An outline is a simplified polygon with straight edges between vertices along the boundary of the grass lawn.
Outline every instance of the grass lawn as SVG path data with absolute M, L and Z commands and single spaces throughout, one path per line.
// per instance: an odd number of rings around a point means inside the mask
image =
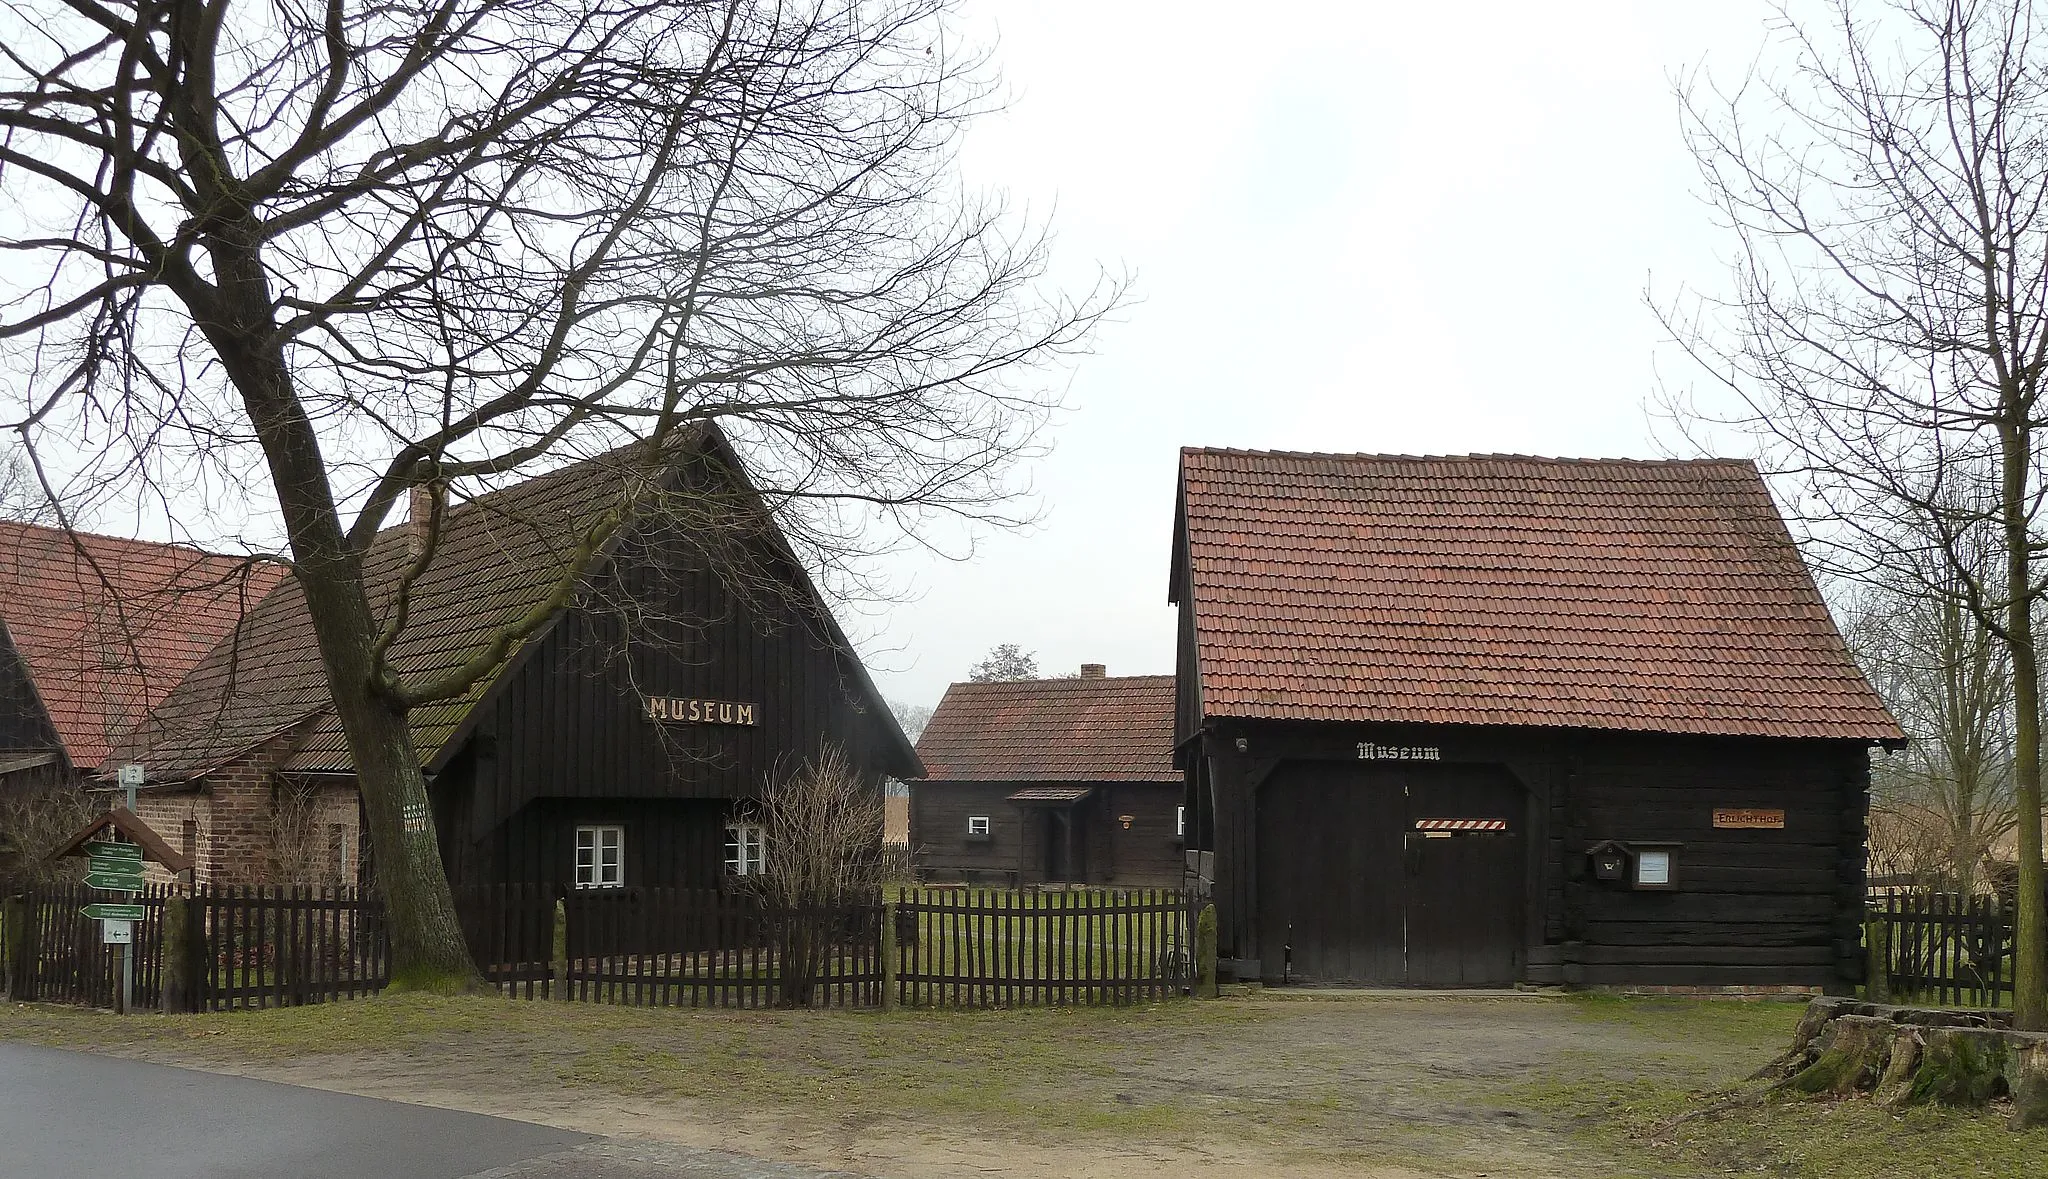
M 1150 1175 L 1210 1174 L 1585 1176 L 1759 1175 L 1868 1178 L 2048 1175 L 2048 1132 L 2007 1133 L 1996 1116 L 1916 1111 L 1899 1118 L 1860 1102 L 1773 1106 L 1692 1122 L 1665 1136 L 1656 1131 L 1706 1091 L 1735 1083 L 1785 1045 L 1800 1009 L 1795 1005 L 1589 998 L 1316 997 L 1266 993 L 1206 1003 L 985 1012 L 767 1012 L 650 1010 L 586 1004 L 396 996 L 279 1011 L 124 1019 L 71 1009 L 16 1005 L 0 1008 L 0 1037 L 80 1047 L 612 1132 L 634 1133 L 885 1174 Z

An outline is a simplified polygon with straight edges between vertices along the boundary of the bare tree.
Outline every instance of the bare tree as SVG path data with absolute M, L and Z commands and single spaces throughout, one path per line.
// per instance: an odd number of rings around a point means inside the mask
M 1956 579 L 1937 568 L 1864 586 L 1849 607 L 1844 632 L 1859 662 L 1911 739 L 1906 749 L 1880 760 L 1874 774 L 1873 858 L 1883 851 L 1891 856 L 1890 873 L 1909 876 L 1928 886 L 1967 894 L 1975 889 L 1994 847 L 2012 832 L 2012 685 L 2008 652 L 1967 607 Z
M 1828 0 L 1810 23 L 1781 10 L 1779 26 L 1794 63 L 1781 75 L 1754 73 L 1730 93 L 1695 75 L 1680 84 L 1685 132 L 1710 202 L 1734 243 L 1733 290 L 1721 297 L 1681 296 L 1662 307 L 1666 325 L 1737 407 L 1726 414 L 1679 407 L 1750 431 L 1810 532 L 1810 549 L 1832 573 L 1856 579 L 1933 575 L 1927 592 L 1952 594 L 2005 651 L 2014 684 L 2012 762 L 2019 856 L 2016 1017 L 2022 1028 L 2048 1027 L 2041 861 L 2040 689 L 2034 613 L 2045 589 L 2037 564 L 2043 494 L 2040 399 L 2048 341 L 2048 86 L 2030 0 L 1897 0 L 1876 12 L 1851 0 Z
M 347 0 L 10 0 L 0 55 L 0 173 L 15 209 L 0 326 L 25 441 L 96 439 L 87 452 L 44 446 L 73 496 L 141 484 L 179 512 L 178 486 L 232 488 L 254 469 L 267 474 L 357 776 L 391 922 L 396 985 L 476 985 L 430 826 L 424 784 L 405 717 L 415 706 L 460 697 L 573 597 L 582 570 L 632 523 L 691 423 L 720 420 L 807 559 L 856 571 L 856 557 L 893 538 L 930 544 L 935 519 L 1008 520 L 1009 465 L 1032 450 L 1050 404 L 1037 370 L 1077 349 L 1117 295 L 1113 282 L 1076 301 L 1039 295 L 1043 234 L 953 179 L 956 135 L 995 93 L 986 60 L 950 33 L 951 0 L 434 0 L 409 8 Z M 629 446 L 646 475 L 588 530 L 546 602 L 511 619 L 475 660 L 428 677 L 406 677 L 384 659 L 406 612 L 366 595 L 361 558 L 372 537 L 413 488 L 477 489 L 585 454 Z
M 914 743 L 918 740 L 933 715 L 934 709 L 932 705 L 914 704 L 891 700 L 889 704 L 892 713 L 908 739 Z
M 778 925 L 782 1002 L 796 1006 L 807 1005 L 831 947 L 835 910 L 872 900 L 884 877 L 883 833 L 885 813 L 881 783 L 860 774 L 840 748 L 829 747 L 812 760 L 767 785 L 754 813 L 760 827 L 764 858 L 763 872 L 748 879 Z
M 1041 678 L 1034 652 L 1024 652 L 1018 644 L 1004 643 L 992 648 L 987 658 L 971 667 L 969 681 L 978 683 L 1019 681 Z

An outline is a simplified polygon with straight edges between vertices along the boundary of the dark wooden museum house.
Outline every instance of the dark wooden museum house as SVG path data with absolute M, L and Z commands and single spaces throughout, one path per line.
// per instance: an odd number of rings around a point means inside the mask
M 1188 449 L 1182 453 L 1169 593 L 1180 614 L 1176 755 L 1188 778 L 1188 873 L 1214 893 L 1225 965 L 1241 977 L 1456 986 L 1544 983 L 1681 987 L 1828 988 L 1858 979 L 1870 754 L 1903 736 L 1852 661 L 1756 470 L 1738 461 L 1573 461 L 1508 457 L 1420 458 Z
M 569 887 L 708 886 L 759 870 L 765 848 L 748 806 L 770 780 L 835 744 L 880 792 L 884 778 L 917 775 L 917 757 L 831 613 L 788 548 L 722 435 L 707 426 L 693 433 L 661 473 L 658 500 L 586 562 L 573 598 L 466 697 L 414 710 L 411 717 L 448 873 L 454 883 L 538 883 Z M 349 754 L 327 695 L 304 601 L 294 581 L 283 581 L 213 650 L 109 760 L 142 762 L 149 774 L 141 814 L 175 843 L 182 832 L 202 883 L 296 879 L 351 881 L 361 868 L 358 804 Z M 392 659 L 417 678 L 469 661 L 505 622 L 548 603 L 558 577 L 599 515 L 630 501 L 628 485 L 648 476 L 620 452 L 568 466 L 447 508 Z M 375 606 L 387 609 L 402 574 L 428 543 L 417 524 L 432 515 L 422 500 L 408 522 L 380 533 L 365 561 Z M 281 799 L 293 799 L 291 824 L 280 824 Z
M 926 878 L 1013 885 L 1060 883 L 1137 887 L 1178 886 L 1182 872 L 1183 778 L 1173 759 L 1174 676 L 1108 677 L 1102 664 L 1083 664 L 1079 678 L 952 684 L 916 744 L 927 775 L 911 785 L 910 840 Z

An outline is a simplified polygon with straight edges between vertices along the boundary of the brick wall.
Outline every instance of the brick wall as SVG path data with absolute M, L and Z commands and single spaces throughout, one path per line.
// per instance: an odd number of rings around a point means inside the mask
M 238 885 L 268 883 L 354 884 L 360 845 L 359 811 L 355 787 L 349 779 L 316 780 L 301 802 L 280 784 L 276 769 L 293 748 L 290 739 L 280 739 L 207 775 L 193 792 L 147 792 L 138 799 L 137 813 L 173 847 L 185 851 L 185 823 L 192 823 L 195 883 Z M 168 880 L 169 876 L 153 865 L 148 874 L 153 883 Z

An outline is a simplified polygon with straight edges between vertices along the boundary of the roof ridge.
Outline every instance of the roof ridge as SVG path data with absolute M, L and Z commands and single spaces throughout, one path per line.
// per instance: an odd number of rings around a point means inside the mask
M 50 537 L 100 541 L 154 551 L 174 550 L 206 559 L 230 561 L 270 561 L 275 559 L 256 554 L 237 554 L 205 548 L 188 541 L 158 541 L 70 527 L 54 526 L 19 520 L 0 520 L 0 530 L 16 530 L 46 535 Z
M 1496 452 L 1474 452 L 1463 454 L 1407 454 L 1403 453 L 1304 451 L 1246 448 L 1189 446 L 1180 447 L 1182 457 L 1197 456 L 1396 462 L 1515 462 L 1572 466 L 1644 466 L 1663 467 L 1723 465 L 1753 467 L 1753 460 L 1735 457 L 1659 458 L 1609 457 L 1565 457 Z

